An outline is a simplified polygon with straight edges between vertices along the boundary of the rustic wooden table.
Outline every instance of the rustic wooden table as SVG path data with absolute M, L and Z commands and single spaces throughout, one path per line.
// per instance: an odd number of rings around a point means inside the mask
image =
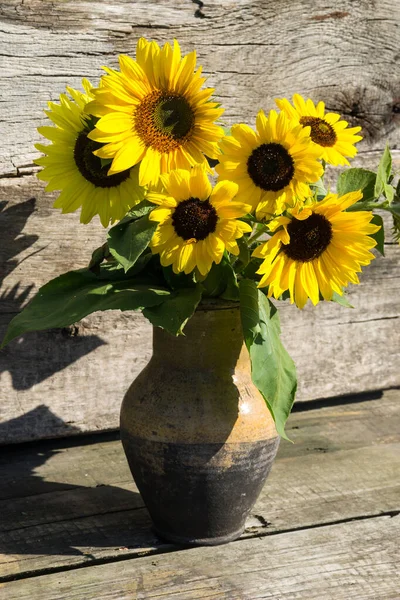
M 150 519 L 128 470 L 120 443 L 115 433 L 2 448 L 0 462 L 0 600 L 100 600 L 107 599 L 122 600 L 160 598 L 179 600 L 206 599 L 345 600 L 400 600 L 399 558 L 400 508 L 400 391 L 392 390 L 361 398 L 334 400 L 302 406 L 290 418 L 289 433 L 295 444 L 283 442 L 269 479 L 256 505 L 241 539 L 228 545 L 211 548 L 183 548 L 162 542 L 152 533 Z

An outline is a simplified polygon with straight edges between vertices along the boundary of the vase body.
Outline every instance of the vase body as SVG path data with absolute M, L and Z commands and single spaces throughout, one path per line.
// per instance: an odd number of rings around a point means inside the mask
M 278 448 L 279 440 L 273 420 L 262 396 L 252 382 L 250 359 L 243 340 L 239 309 L 235 304 L 197 310 L 185 327 L 185 335 L 176 338 L 159 328 L 153 328 L 153 354 L 149 363 L 135 380 L 125 395 L 121 410 L 121 438 L 132 474 L 153 521 L 156 532 L 163 538 L 177 543 L 213 545 L 228 542 L 239 537 L 243 531 L 246 519 L 258 496 L 267 477 Z

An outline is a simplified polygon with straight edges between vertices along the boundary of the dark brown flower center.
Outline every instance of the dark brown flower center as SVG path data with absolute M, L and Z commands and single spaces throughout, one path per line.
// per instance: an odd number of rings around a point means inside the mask
M 218 220 L 218 216 L 216 210 L 208 200 L 202 201 L 197 198 L 190 198 L 179 203 L 174 211 L 172 218 L 172 223 L 176 234 L 185 240 L 194 239 L 197 241 L 204 240 L 211 233 L 215 231 Z
M 330 147 L 334 146 L 337 140 L 337 136 L 332 126 L 323 119 L 316 117 L 310 117 L 304 116 L 300 118 L 300 123 L 304 126 L 311 126 L 311 134 L 310 134 L 312 141 L 324 147 Z
M 134 119 L 135 128 L 139 136 L 147 147 L 151 146 L 162 153 L 171 151 L 183 145 L 189 138 L 194 126 L 195 119 L 193 110 L 186 98 L 173 92 L 167 92 L 159 90 L 155 90 L 144 98 L 135 110 Z
M 292 219 L 287 228 L 290 238 L 290 243 L 287 245 L 282 245 L 282 251 L 291 259 L 295 261 L 308 262 L 318 258 L 326 249 L 329 245 L 332 239 L 332 225 L 326 217 L 320 214 L 312 213 L 312 215 L 304 220 Z
M 77 167 L 84 178 L 97 187 L 105 188 L 116 187 L 118 186 L 129 177 L 130 173 L 129 169 L 117 174 L 108 176 L 109 165 L 102 166 L 101 159 L 93 154 L 93 151 L 102 147 L 102 144 L 88 139 L 87 132 L 81 132 L 76 141 L 74 149 L 74 159 Z
M 258 146 L 251 154 L 247 162 L 247 170 L 250 177 L 256 185 L 266 191 L 279 191 L 286 187 L 291 181 L 294 175 L 294 162 L 290 154 L 281 144 L 275 143 L 269 143 Z

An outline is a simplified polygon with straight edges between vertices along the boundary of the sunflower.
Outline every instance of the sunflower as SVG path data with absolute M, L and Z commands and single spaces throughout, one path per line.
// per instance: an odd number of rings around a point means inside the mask
M 287 114 L 289 118 L 305 127 L 309 126 L 311 129 L 310 135 L 312 140 L 320 150 L 320 157 L 328 163 L 334 165 L 348 165 L 350 164 L 346 157 L 352 158 L 357 154 L 357 150 L 354 144 L 363 138 L 356 134 L 361 131 L 361 127 L 348 128 L 348 122 L 340 120 L 340 115 L 335 113 L 329 113 L 325 114 L 325 104 L 321 100 L 316 106 L 311 99 L 304 100 L 299 94 L 295 94 L 292 99 L 294 105 L 293 107 L 287 99 L 276 99 L 275 101 L 278 107 Z
M 377 242 L 369 236 L 378 231 L 380 227 L 371 223 L 373 216 L 369 211 L 343 212 L 363 197 L 361 191 L 347 193 L 340 198 L 335 194 L 328 194 L 323 200 L 293 211 L 291 215 L 278 217 L 270 225 L 270 229 L 275 232 L 271 238 L 253 252 L 253 256 L 264 259 L 258 271 L 262 276 L 259 287 L 269 286 L 268 295 L 278 299 L 284 291 L 289 290 L 291 301 L 296 303 L 299 308 L 303 308 L 309 297 L 315 306 L 322 296 L 324 300 L 331 300 L 334 292 L 342 296 L 344 287 L 350 282 L 355 284 L 360 283 L 356 273 L 361 271 L 361 267 L 369 264 L 374 257 L 370 250 Z
M 148 193 L 147 199 L 158 205 L 149 215 L 150 220 L 157 221 L 158 225 L 150 245 L 152 252 L 160 254 L 160 261 L 163 266 L 172 265 L 174 273 L 184 272 L 188 274 L 197 267 L 201 275 L 205 276 L 211 269 L 213 262 L 220 263 L 225 249 L 236 256 L 240 253 L 236 240 L 251 231 L 251 227 L 246 223 L 237 219 L 249 212 L 251 206 L 231 200 L 237 194 L 238 185 L 228 181 L 221 181 L 212 189 L 204 167 L 196 166 L 191 171 L 183 170 L 176 170 L 161 177 L 164 192 L 155 191 Z
M 213 123 L 225 112 L 209 99 L 214 91 L 210 88 L 201 89 L 205 79 L 201 74 L 201 67 L 196 70 L 196 55 L 194 51 L 182 58 L 178 41 L 174 41 L 173 48 L 168 42 L 161 49 L 157 43 L 140 38 L 137 45 L 136 60 L 121 54 L 119 58 L 120 72 L 106 68 L 107 75 L 102 77 L 102 85 L 94 91 L 95 100 L 88 105 L 87 110 L 100 118 L 94 131 L 89 134 L 90 139 L 106 144 L 96 152 L 97 156 L 113 159 L 109 174 L 117 174 L 140 162 L 139 181 L 141 185 L 156 184 L 161 174 L 179 168 L 186 169 L 197 163 L 207 163 L 205 156 L 216 159 L 219 153 L 218 142 L 223 135 L 223 129 Z
M 220 145 L 223 153 L 220 158 L 220 163 L 215 167 L 220 178 L 232 180 L 239 185 L 238 200 L 248 203 L 255 209 L 259 218 L 267 218 L 276 213 L 282 213 L 285 206 L 293 204 L 296 198 L 302 200 L 311 195 L 308 183 L 316 182 L 323 173 L 322 165 L 318 162 L 319 152 L 311 141 L 307 131 L 297 123 L 291 123 L 284 113 L 277 114 L 273 109 L 267 118 L 262 109 L 257 116 L 256 123 L 257 133 L 244 123 L 232 126 L 231 135 L 221 140 Z
M 53 143 L 49 145 L 36 144 L 35 148 L 46 155 L 34 161 L 45 168 L 37 174 L 38 178 L 47 182 L 46 191 L 60 190 L 61 192 L 54 204 L 54 208 L 61 208 L 63 213 L 73 212 L 81 207 L 80 222 L 87 223 L 98 213 L 102 224 L 105 228 L 111 223 L 122 218 L 130 208 L 142 200 L 144 196 L 144 190 L 138 184 L 138 169 L 129 169 L 112 176 L 107 176 L 107 167 L 103 166 L 100 158 L 96 157 L 92 152 L 101 146 L 87 137 L 93 125 L 93 118 L 85 113 L 85 107 L 93 98 L 91 85 L 86 79 L 82 81 L 85 93 L 66 87 L 70 97 L 65 94 L 60 94 L 60 104 L 49 102 L 50 111 L 44 111 L 55 126 L 39 127 L 37 131 Z

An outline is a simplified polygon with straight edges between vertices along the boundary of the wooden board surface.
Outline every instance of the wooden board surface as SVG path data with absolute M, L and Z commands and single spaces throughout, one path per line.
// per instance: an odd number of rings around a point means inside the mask
M 85 445 L 75 445 L 62 440 L 8 448 L 0 458 L 0 477 L 3 485 L 0 491 L 0 582 L 107 561 L 125 560 L 172 551 L 176 548 L 159 540 L 152 532 L 150 519 L 128 469 L 120 442 L 106 439 L 96 442 L 93 438 Z M 400 510 L 400 424 L 399 391 L 384 393 L 381 398 L 296 412 L 291 416 L 289 433 L 295 444 L 282 442 L 278 456 L 266 485 L 249 518 L 243 539 L 326 525 L 333 525 L 354 519 L 368 519 L 378 515 L 392 515 Z
M 187 0 L 102 0 L 98 2 L 34 0 L 2 0 L 0 8 L 0 65 L 2 69 L 0 186 L 0 337 L 9 321 L 40 285 L 64 271 L 85 266 L 90 252 L 104 241 L 104 232 L 97 222 L 87 226 L 78 225 L 78 215 L 62 215 L 51 207 L 54 196 L 45 194 L 33 175 L 34 143 L 40 139 L 35 128 L 44 122 L 43 110 L 48 100 L 56 100 L 67 84 L 78 86 L 83 75 L 97 82 L 103 64 L 116 66 L 118 52 L 134 54 L 137 38 L 143 35 L 161 42 L 177 37 L 185 53 L 196 47 L 200 62 L 226 109 L 226 124 L 240 121 L 252 123 L 259 108 L 272 109 L 274 97 L 290 96 L 296 91 L 325 101 L 330 110 L 341 112 L 353 125 L 362 125 L 365 137 L 354 164 L 375 168 L 387 138 L 394 149 L 399 143 L 400 80 L 398 71 L 392 67 L 398 62 L 400 4 L 383 0 L 378 3 L 341 1 L 333 9 L 324 2 L 245 0 L 200 3 Z M 111 312 L 90 317 L 74 328 L 25 336 L 0 353 L 0 443 L 115 428 L 123 392 L 150 357 L 150 327 L 138 316 Z M 299 369 L 299 401 L 400 385 L 398 367 L 400 348 L 398 329 L 399 266 L 400 248 L 388 243 L 386 260 L 379 258 L 363 276 L 361 286 L 351 289 L 350 298 L 356 307 L 353 311 L 328 305 L 301 311 L 282 305 L 283 338 Z M 400 167 L 400 150 L 394 150 L 396 168 Z M 92 384 L 102 379 L 100 388 Z
M 254 600 L 258 599 L 295 600 L 398 600 L 398 576 L 400 564 L 398 549 L 398 540 L 400 533 L 400 516 L 387 516 L 359 522 L 340 524 L 287 533 L 271 537 L 258 535 L 254 538 L 215 548 L 199 548 L 82 569 L 76 571 L 46 575 L 4 584 L 0 589 L 0 600 L 102 600 L 143 600 L 155 598 L 181 600 L 215 599 L 226 600 Z

